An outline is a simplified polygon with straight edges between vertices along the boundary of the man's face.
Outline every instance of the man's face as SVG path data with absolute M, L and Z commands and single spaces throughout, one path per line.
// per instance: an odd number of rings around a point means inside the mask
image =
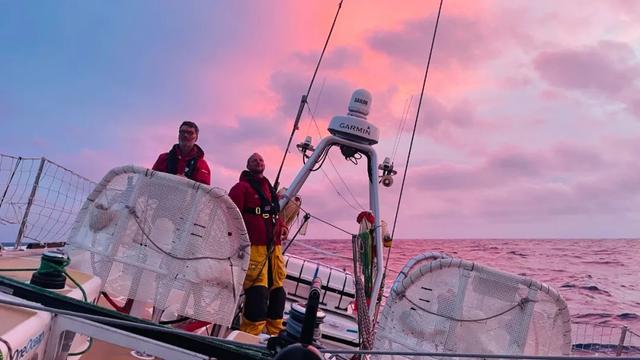
M 264 172 L 265 166 L 264 160 L 262 156 L 257 153 L 255 153 L 248 159 L 247 164 L 247 169 L 253 174 L 260 175 Z
M 180 146 L 190 148 L 196 143 L 197 139 L 197 135 L 195 129 L 195 128 L 184 125 L 180 127 L 179 132 L 179 138 L 178 136 Z

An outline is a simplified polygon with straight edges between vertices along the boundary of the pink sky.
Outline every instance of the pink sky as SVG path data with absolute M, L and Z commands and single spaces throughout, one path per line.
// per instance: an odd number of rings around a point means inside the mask
M 640 149 L 640 106 L 639 85 L 640 3 L 632 1 L 447 1 L 444 5 L 396 233 L 398 238 L 571 238 L 636 237 L 640 228 L 640 170 L 636 159 Z M 53 61 L 46 51 L 21 62 L 10 60 L 36 50 L 25 34 L 8 26 L 0 35 L 15 39 L 17 50 L 0 57 L 0 65 L 9 63 L 13 85 L 0 85 L 0 122 L 11 130 L 0 136 L 0 151 L 13 155 L 44 156 L 96 180 L 112 167 L 130 163 L 151 167 L 159 152 L 167 151 L 176 140 L 178 123 L 192 119 L 201 126 L 200 142 L 213 170 L 213 186 L 230 189 L 249 155 L 256 150 L 266 156 L 269 177 L 274 179 L 300 98 L 305 91 L 337 7 L 337 2 L 232 2 L 222 5 L 151 3 L 149 10 L 126 4 L 112 10 L 113 17 L 90 8 L 58 10 L 61 26 L 33 24 L 62 44 L 50 52 L 63 58 L 58 67 L 38 62 Z M 397 169 L 403 172 L 438 1 L 345 1 L 309 100 L 323 137 L 331 116 L 344 113 L 352 90 L 365 87 L 374 94 L 370 120 L 382 130 L 381 142 L 376 147 L 380 159 L 392 155 L 402 114 L 410 98 L 412 104 L 394 161 Z M 330 157 L 348 187 L 348 191 L 332 166 L 314 174 L 302 192 L 306 209 L 355 233 L 357 213 L 338 196 L 330 181 L 349 202 L 367 205 L 365 168 L 345 161 L 336 153 Z M 400 175 L 391 189 L 381 188 L 383 218 L 392 223 L 401 180 Z M 317 144 L 319 135 L 306 110 L 293 144 L 310 135 Z M 288 184 L 303 164 L 293 146 L 281 182 Z M 309 232 L 309 238 L 344 237 L 341 233 L 314 221 Z M 11 13 L 37 20 L 38 9 L 11 9 Z M 42 81 L 56 71 L 72 81 Z M 15 141 L 16 134 L 28 134 L 25 142 Z

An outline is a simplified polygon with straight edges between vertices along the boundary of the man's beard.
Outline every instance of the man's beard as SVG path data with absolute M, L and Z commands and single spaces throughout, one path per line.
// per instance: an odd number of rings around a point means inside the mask
M 180 140 L 179 141 L 178 143 L 181 148 L 192 148 L 195 144 L 195 142 L 192 142 Z

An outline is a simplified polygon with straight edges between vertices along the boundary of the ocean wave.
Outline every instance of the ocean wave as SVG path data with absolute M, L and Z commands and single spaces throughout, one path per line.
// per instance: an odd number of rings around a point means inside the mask
M 640 315 L 635 313 L 630 313 L 626 312 L 618 314 L 607 313 L 603 312 L 593 312 L 595 313 L 574 314 L 571 318 L 578 319 L 582 319 L 589 318 L 587 319 L 608 318 L 615 318 L 621 320 L 633 320 L 640 319 Z
M 635 320 L 640 319 L 640 315 L 635 313 L 624 313 L 616 315 L 617 318 L 621 320 Z
M 573 288 L 581 290 L 585 290 L 594 293 L 609 296 L 611 296 L 611 293 L 609 291 L 601 289 L 598 286 L 594 285 L 578 285 L 570 283 L 566 283 L 564 284 L 559 287 L 564 288 Z
M 523 257 L 525 258 L 529 256 L 526 254 L 515 251 L 510 251 L 506 253 L 509 254 L 518 256 Z
M 597 315 L 581 315 L 588 317 L 593 316 L 593 323 L 605 323 L 611 325 L 629 325 L 636 329 L 636 333 L 640 333 L 640 310 L 640 285 L 637 281 L 640 265 L 635 255 L 640 253 L 640 240 L 621 241 L 617 240 L 566 240 L 562 239 L 538 241 L 504 240 L 480 240 L 470 239 L 457 241 L 432 239 L 426 240 L 395 240 L 389 264 L 391 270 L 399 271 L 410 258 L 416 254 L 435 250 L 444 251 L 455 257 L 541 281 L 559 290 L 564 297 L 572 314 L 588 314 L 593 313 Z M 324 250 L 331 251 L 347 256 L 352 254 L 350 243 L 343 240 L 328 241 L 321 239 L 305 241 Z M 338 257 L 326 260 L 327 264 L 345 267 L 351 271 L 352 263 Z M 314 258 L 318 254 L 307 250 L 306 257 Z M 388 276 L 387 283 L 391 283 L 393 276 Z M 613 268 L 616 274 L 612 275 Z
M 609 265 L 622 266 L 625 265 L 617 261 L 603 260 L 604 261 L 596 260 L 590 260 L 588 261 L 584 261 L 580 262 L 583 264 L 592 265 Z
M 574 314 L 571 316 L 573 320 L 589 320 L 589 323 L 601 323 L 599 324 L 607 323 L 607 320 L 616 319 L 618 316 L 617 314 L 607 313 L 603 313 L 605 312 L 599 313 L 595 312 L 593 313 Z
M 555 273 L 567 273 L 568 271 L 564 269 L 559 269 L 549 268 L 548 270 Z

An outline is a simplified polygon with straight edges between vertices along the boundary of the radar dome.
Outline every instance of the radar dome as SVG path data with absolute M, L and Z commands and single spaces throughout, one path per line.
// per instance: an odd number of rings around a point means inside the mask
M 372 99 L 371 93 L 365 89 L 358 89 L 353 92 L 349 105 L 348 110 L 348 115 L 364 118 L 368 116 Z

